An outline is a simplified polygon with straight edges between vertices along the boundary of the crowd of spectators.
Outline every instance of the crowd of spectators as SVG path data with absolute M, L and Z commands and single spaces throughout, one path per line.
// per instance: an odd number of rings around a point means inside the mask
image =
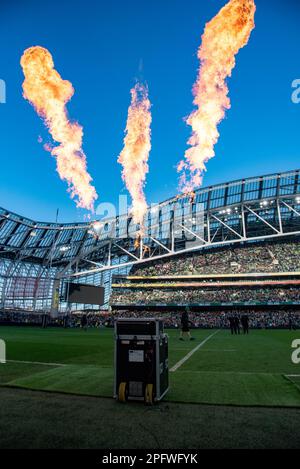
M 108 327 L 112 325 L 112 316 L 106 312 L 102 312 L 104 313 L 90 313 L 86 314 L 87 322 L 88 327 L 96 327 L 94 328 Z M 81 327 L 81 319 L 83 314 L 85 314 L 83 311 L 81 314 L 75 313 L 77 314 L 71 314 L 67 316 L 67 326 L 73 328 L 77 328 Z
M 152 264 L 148 263 L 139 267 L 131 272 L 132 275 L 143 276 L 175 275 L 216 274 L 245 273 L 260 272 L 288 272 L 295 271 L 300 269 L 300 244 L 298 240 L 273 243 L 258 243 L 246 244 L 242 246 L 233 245 L 211 250 L 204 249 L 197 253 L 180 255 L 163 259 Z
M 238 304 L 247 302 L 279 304 L 289 302 L 300 302 L 300 289 L 296 287 L 288 287 L 276 288 L 272 287 L 266 288 L 239 288 L 235 287 L 225 288 L 208 288 L 193 288 L 189 289 L 169 288 L 136 289 L 130 288 L 114 288 L 110 300 L 111 305 L 125 305 L 130 304 L 134 305 L 161 304 L 176 304 L 180 305 L 193 304 L 222 303 L 227 303 Z
M 0 311 L 0 324 L 10 325 L 31 326 L 60 327 L 70 327 L 72 328 L 81 327 L 81 320 L 83 313 L 87 316 L 89 327 L 102 327 L 110 325 L 112 319 L 107 312 L 87 313 L 84 312 L 78 313 L 61 314 L 56 318 L 51 317 L 49 313 L 33 313 L 22 311 Z
M 43 315 L 41 314 L 32 313 L 28 312 L 10 311 L 0 311 L 0 324 L 18 324 L 39 325 L 41 324 Z
M 245 312 L 226 312 L 222 311 L 216 312 L 189 312 L 189 319 L 192 328 L 202 328 L 206 329 L 219 328 L 230 328 L 230 323 L 229 318 L 234 316 L 240 320 L 243 315 L 247 314 L 249 321 L 249 327 L 258 329 L 287 328 L 291 328 L 296 329 L 300 328 L 300 312 L 288 311 L 258 311 L 250 310 Z M 158 317 L 162 319 L 166 328 L 180 328 L 181 320 L 181 312 L 160 312 L 152 311 L 120 310 L 114 312 L 114 318 L 121 318 Z
M 94 328 L 113 327 L 114 323 L 117 318 L 144 318 L 156 317 L 162 319 L 166 328 L 180 328 L 181 320 L 181 311 L 170 311 L 164 312 L 152 310 L 113 310 L 115 311 L 93 313 L 71 313 L 67 315 L 61 315 L 56 319 L 50 318 L 50 316 L 42 313 L 37 314 L 22 312 L 0 312 L 0 324 L 13 325 L 20 325 L 36 326 L 82 328 L 81 318 L 83 314 L 87 316 L 87 328 Z M 247 314 L 250 328 L 264 329 L 283 328 L 287 328 L 300 329 L 300 311 L 296 312 L 291 310 L 281 311 L 250 310 L 246 312 L 241 311 L 237 312 L 228 312 L 222 311 L 212 312 L 208 311 L 200 312 L 189 312 L 189 318 L 192 328 L 202 328 L 206 329 L 219 328 L 230 328 L 230 323 L 229 318 L 234 316 L 240 319 L 243 314 Z M 47 320 L 45 325 L 45 316 Z

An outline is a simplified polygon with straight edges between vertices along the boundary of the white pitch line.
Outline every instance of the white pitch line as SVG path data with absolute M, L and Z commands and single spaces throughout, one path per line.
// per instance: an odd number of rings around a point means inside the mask
M 180 367 L 198 350 L 209 340 L 221 330 L 217 330 L 212 334 L 210 335 L 199 344 L 186 355 L 173 366 L 170 370 L 170 372 L 174 372 Z
M 52 366 L 68 366 L 65 364 L 57 363 L 41 362 L 31 361 L 13 360 L 6 360 L 6 362 L 16 363 L 31 364 L 39 365 Z

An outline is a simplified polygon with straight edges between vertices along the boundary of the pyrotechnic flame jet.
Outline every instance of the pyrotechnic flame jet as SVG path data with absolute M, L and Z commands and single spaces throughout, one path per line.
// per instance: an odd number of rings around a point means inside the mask
M 147 204 L 144 192 L 144 187 L 147 174 L 149 170 L 148 163 L 149 154 L 151 149 L 151 123 L 152 119 L 150 110 L 151 104 L 148 95 L 148 87 L 138 82 L 131 90 L 131 103 L 128 109 L 127 125 L 125 130 L 124 147 L 118 158 L 118 162 L 123 166 L 122 175 L 123 179 L 132 199 L 132 214 L 134 223 L 140 224 L 142 233 L 143 219 L 147 209 Z
M 23 95 L 34 107 L 39 116 L 43 119 L 54 141 L 59 143 L 59 146 L 43 145 L 56 159 L 58 173 L 61 179 L 67 181 L 71 198 L 75 200 L 77 207 L 94 211 L 94 203 L 98 196 L 95 189 L 91 183 L 92 179 L 87 170 L 86 157 L 82 149 L 83 128 L 76 122 L 70 122 L 67 111 L 66 104 L 74 94 L 73 86 L 69 81 L 63 80 L 59 74 L 54 68 L 54 63 L 50 52 L 42 47 L 37 46 L 26 49 L 21 59 L 21 64 L 25 78 L 23 85 Z
M 252 30 L 255 26 L 254 22 L 255 6 L 254 0 L 230 0 L 206 26 L 198 52 L 198 57 L 200 61 L 198 76 L 193 88 L 194 99 L 193 103 L 197 108 L 187 117 L 187 124 L 192 127 L 192 134 L 187 143 L 191 146 L 185 151 L 185 159 L 178 164 L 177 169 L 180 174 L 180 189 L 184 192 L 190 192 L 196 187 L 202 184 L 203 173 L 206 169 L 206 162 L 214 156 L 214 146 L 217 142 L 219 137 L 217 126 L 224 118 L 226 109 L 230 108 L 229 92 L 226 80 L 230 76 L 235 65 L 235 57 L 239 50 L 247 44 Z

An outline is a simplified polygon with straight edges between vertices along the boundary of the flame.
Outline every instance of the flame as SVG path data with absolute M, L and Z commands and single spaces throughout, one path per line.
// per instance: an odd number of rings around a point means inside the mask
M 91 184 L 92 179 L 87 170 L 86 157 L 82 149 L 83 128 L 76 122 L 70 122 L 67 111 L 66 104 L 74 94 L 73 86 L 69 81 L 63 80 L 59 74 L 54 68 L 54 63 L 50 52 L 42 47 L 36 46 L 26 49 L 21 59 L 21 64 L 25 78 L 23 85 L 23 95 L 34 107 L 39 116 L 42 117 L 54 141 L 59 143 L 59 146 L 47 145 L 43 147 L 56 158 L 58 172 L 61 179 L 67 181 L 72 199 L 76 198 L 76 206 L 94 211 L 94 203 L 98 196 L 95 189 Z
M 235 57 L 239 50 L 247 44 L 252 30 L 255 26 L 254 22 L 255 6 L 254 0 L 230 0 L 206 26 L 198 52 L 198 57 L 200 61 L 198 76 L 193 88 L 194 99 L 193 104 L 198 107 L 187 117 L 187 124 L 192 127 L 192 134 L 187 143 L 191 146 L 185 151 L 185 160 L 180 161 L 176 170 L 181 173 L 180 182 L 180 188 L 185 192 L 191 191 L 202 183 L 203 173 L 206 169 L 206 162 L 214 156 L 214 146 L 217 142 L 219 137 L 217 126 L 224 118 L 226 109 L 230 109 L 230 102 L 226 80 L 230 76 L 235 65 Z M 186 176 L 186 169 L 189 173 L 189 177 Z
M 132 198 L 132 213 L 134 223 L 139 223 L 142 227 L 143 223 L 143 218 L 147 209 L 147 204 L 144 192 L 144 187 L 146 176 L 149 170 L 148 163 L 149 154 L 151 149 L 151 130 L 150 128 L 152 119 L 150 110 L 151 104 L 148 95 L 148 87 L 138 82 L 131 90 L 131 103 L 128 110 L 128 115 L 124 141 L 124 147 L 118 158 L 118 162 L 123 166 L 122 177 Z

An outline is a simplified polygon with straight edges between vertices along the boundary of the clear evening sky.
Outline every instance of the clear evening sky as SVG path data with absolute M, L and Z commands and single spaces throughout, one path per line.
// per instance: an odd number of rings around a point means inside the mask
M 152 105 L 152 149 L 149 162 L 150 169 L 145 190 L 149 203 L 161 201 L 177 193 L 178 177 L 175 167 L 184 154 L 190 129 L 183 120 L 193 109 L 191 88 L 197 76 L 198 61 L 196 54 L 205 25 L 227 1 L 225 0 L 72 0 L 0 0 L 0 48 L 0 79 L 5 80 L 7 88 L 7 104 L 0 104 L 1 165 L 0 176 L 0 206 L 37 220 L 54 221 L 57 206 L 60 210 L 59 221 L 83 221 L 84 210 L 78 210 L 66 191 L 68 185 L 57 174 L 55 161 L 38 141 L 39 134 L 46 141 L 51 141 L 47 131 L 32 107 L 22 96 L 23 76 L 19 60 L 25 48 L 35 45 L 45 46 L 53 56 L 56 68 L 63 78 L 71 81 L 75 89 L 75 94 L 68 106 L 69 115 L 84 127 L 84 150 L 87 156 L 88 168 L 99 195 L 99 202 L 117 203 L 119 194 L 127 193 L 120 175 L 122 167 L 116 162 L 122 146 L 130 96 L 129 92 L 139 74 L 139 63 L 143 63 L 143 78 L 147 81 Z M 293 80 L 300 78 L 299 30 L 300 0 L 256 0 L 256 25 L 248 45 L 240 51 L 229 85 L 232 107 L 219 127 L 220 139 L 215 148 L 217 156 L 208 163 L 203 186 L 245 177 L 300 168 L 300 104 L 294 104 L 291 99 Z

